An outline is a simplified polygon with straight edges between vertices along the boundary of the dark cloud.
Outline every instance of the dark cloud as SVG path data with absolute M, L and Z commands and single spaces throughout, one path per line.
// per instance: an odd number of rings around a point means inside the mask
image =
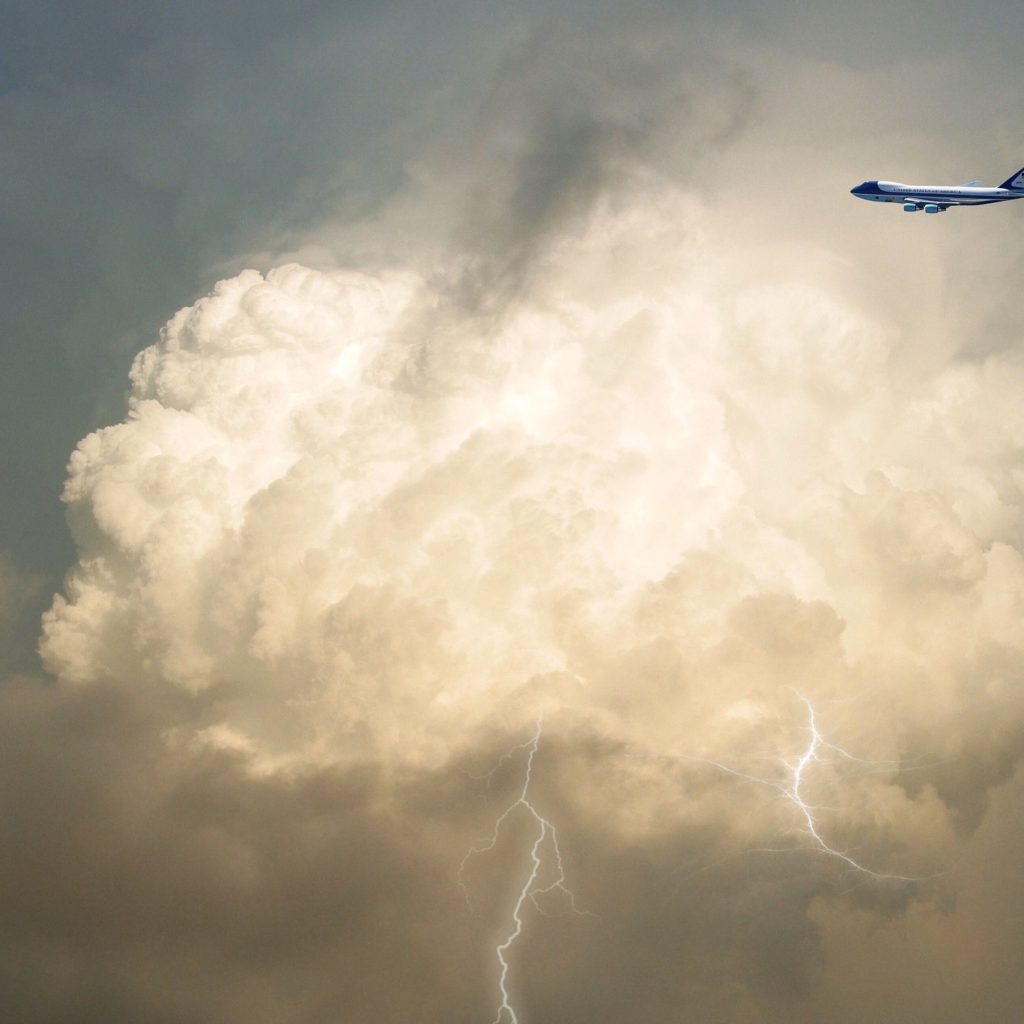
M 521 766 L 513 763 L 488 783 L 480 775 L 521 737 L 494 737 L 444 767 L 395 779 L 373 766 L 313 771 L 287 776 L 254 774 L 239 754 L 167 748 L 163 729 L 179 720 L 181 709 L 98 689 L 74 696 L 24 680 L 3 697 L 4 758 L 0 800 L 5 826 L 0 855 L 0 970 L 7 1000 L 25 1023 L 63 1020 L 226 1021 L 321 1020 L 340 1013 L 383 1022 L 490 1019 L 495 999 L 493 944 L 507 926 L 510 895 L 526 867 L 530 833 L 525 820 L 513 820 L 495 850 L 473 861 L 465 877 L 475 903 L 470 911 L 457 884 L 459 860 L 513 798 Z M 807 913 L 832 868 L 810 854 L 772 855 L 734 848 L 720 825 L 669 829 L 656 836 L 624 841 L 616 821 L 623 790 L 610 782 L 609 764 L 623 768 L 622 753 L 557 724 L 536 763 L 536 797 L 559 827 L 570 879 L 582 906 L 601 918 L 528 913 L 529 942 L 514 958 L 514 985 L 524 1016 L 573 1022 L 620 1020 L 631 1012 L 666 1021 L 683 1009 L 709 1020 L 784 1019 L 821 974 L 823 953 L 820 930 Z M 832 896 L 838 909 L 849 904 L 837 877 Z M 580 780 L 605 784 L 599 802 Z
M 704 54 L 674 31 L 675 22 L 640 12 L 628 28 L 617 19 L 597 29 L 561 22 L 540 26 L 496 74 L 455 158 L 439 156 L 435 175 L 452 174 L 468 182 L 468 194 L 456 238 L 461 251 L 478 255 L 466 276 L 464 301 L 472 308 L 512 299 L 535 277 L 545 274 L 544 252 L 559 233 L 580 228 L 600 198 L 641 167 L 684 179 L 735 138 L 756 114 L 757 90 L 743 69 L 720 57 Z
M 429 807 L 404 807 L 400 790 L 385 789 L 374 769 L 293 779 L 253 778 L 238 758 L 169 754 L 159 734 L 160 716 L 115 696 L 95 692 L 82 700 L 26 688 L 5 697 L 4 848 L 3 878 L 5 991 L 24 1021 L 68 1019 L 237 1020 L 322 1019 L 332 1012 L 357 1013 L 376 1020 L 445 1019 L 441 1007 L 461 992 L 449 963 L 461 944 L 451 922 L 462 914 L 461 897 L 430 833 L 443 832 L 446 823 L 428 819 Z

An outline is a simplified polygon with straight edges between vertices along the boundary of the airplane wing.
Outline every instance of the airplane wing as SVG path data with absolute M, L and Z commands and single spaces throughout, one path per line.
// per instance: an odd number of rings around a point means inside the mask
M 963 183 L 960 187 L 970 187 L 979 186 L 983 183 L 981 179 L 977 179 Z

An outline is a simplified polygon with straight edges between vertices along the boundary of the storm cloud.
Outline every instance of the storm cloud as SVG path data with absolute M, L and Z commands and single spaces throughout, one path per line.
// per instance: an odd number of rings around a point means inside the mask
M 74 546 L 66 581 L 42 618 L 39 670 L 26 657 L 50 565 L 21 551 L 0 564 L 0 617 L 11 640 L 3 707 L 0 977 L 20 1020 L 491 1021 L 498 1007 L 495 953 L 530 856 L 530 821 L 513 814 L 492 849 L 462 865 L 522 786 L 523 742 L 544 718 L 529 794 L 558 827 L 568 882 L 587 915 L 529 910 L 510 974 L 521 1021 L 1006 1020 L 1020 989 L 1006 951 L 1019 946 L 1019 763 L 1024 747 L 1019 616 L 1024 602 L 1019 317 L 1003 284 L 1022 258 L 1016 235 L 988 209 L 912 223 L 835 200 L 884 156 L 914 167 L 948 158 L 947 141 L 898 134 L 909 107 L 968 73 L 918 40 L 897 59 L 798 40 L 785 14 L 759 38 L 703 11 L 477 12 L 478 20 L 320 7 L 252 21 L 241 38 L 229 4 L 208 20 L 162 13 L 143 31 L 125 26 L 68 67 L 55 95 L 80 116 L 62 150 L 115 154 L 149 222 L 88 203 L 78 253 L 107 238 L 111 260 L 70 288 L 65 343 L 81 338 L 93 411 L 68 413 L 46 437 L 79 431 L 63 491 Z M 7 109 L 37 148 L 58 108 L 27 65 L 13 67 Z M 786 788 L 810 738 L 807 699 L 830 752 L 808 767 L 803 791 L 836 858 L 815 843 Z M 899 79 L 909 99 L 880 129 L 861 99 Z M 170 240 L 162 253 L 109 233 L 148 222 Z M 166 262 L 135 266 L 139 250 Z

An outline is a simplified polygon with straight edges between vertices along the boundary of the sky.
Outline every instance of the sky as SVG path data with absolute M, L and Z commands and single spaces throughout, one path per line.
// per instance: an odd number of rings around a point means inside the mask
M 1024 252 L 1013 204 L 914 217 L 854 200 L 848 190 L 865 179 L 998 184 L 1024 163 L 1014 82 L 1024 15 L 1019 5 L 539 2 L 66 3 L 0 3 L 0 222 L 5 339 L 0 387 L 0 989 L 19 1022 L 381 1022 L 904 1022 L 1005 1024 L 1021 1005 L 1024 682 L 1024 317 L 1016 287 Z

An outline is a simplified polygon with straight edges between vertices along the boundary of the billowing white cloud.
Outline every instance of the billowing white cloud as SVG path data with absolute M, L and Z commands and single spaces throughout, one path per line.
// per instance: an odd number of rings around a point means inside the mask
M 912 760 L 920 774 L 859 777 L 846 829 L 865 828 L 885 850 L 891 828 L 943 838 L 945 804 L 975 821 L 986 788 L 1006 775 L 1015 759 L 1021 714 L 1010 701 L 1024 578 L 1019 522 L 1020 360 L 946 361 L 911 381 L 891 371 L 899 328 L 870 313 L 838 274 L 806 272 L 815 254 L 779 247 L 768 285 L 716 238 L 715 214 L 678 186 L 646 176 L 619 182 L 570 230 L 550 234 L 518 293 L 486 308 L 463 300 L 472 266 L 366 273 L 283 266 L 265 275 L 246 270 L 170 321 L 160 340 L 135 360 L 128 418 L 85 439 L 73 456 L 66 495 L 81 558 L 45 621 L 43 658 L 66 683 L 171 688 L 194 694 L 195 717 L 169 738 L 248 751 L 263 766 L 356 756 L 432 764 L 494 722 L 514 723 L 540 704 L 568 708 L 629 753 L 634 777 L 645 758 L 740 763 L 753 751 L 800 749 L 806 727 L 794 688 L 821 700 L 825 722 L 870 758 Z M 663 773 L 622 815 L 622 828 L 657 828 L 667 812 L 717 815 L 722 779 L 705 778 L 701 794 L 684 796 L 676 775 Z M 755 831 L 787 811 L 770 803 L 735 827 Z M 937 767 L 966 757 L 978 765 L 968 776 Z

